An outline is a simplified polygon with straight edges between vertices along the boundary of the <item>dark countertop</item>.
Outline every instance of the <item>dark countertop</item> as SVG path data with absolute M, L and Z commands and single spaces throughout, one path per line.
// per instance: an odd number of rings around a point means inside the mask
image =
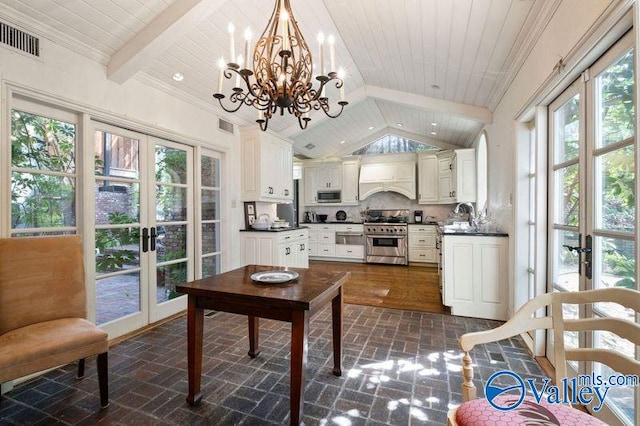
M 249 230 L 243 229 L 239 231 L 241 232 L 277 232 L 294 231 L 302 229 L 308 229 L 308 227 L 306 226 L 299 226 L 297 227 L 279 228 L 262 230 L 256 229 L 247 229 Z
M 327 221 L 323 222 L 303 222 L 303 224 L 317 225 L 336 224 L 363 224 L 363 222 L 353 221 Z
M 438 222 L 434 221 L 427 221 L 425 222 L 418 223 L 412 222 L 414 223 L 409 223 L 409 225 L 438 225 Z
M 470 230 L 464 231 L 466 230 L 445 230 L 441 228 L 441 232 L 443 237 L 452 235 L 459 236 L 481 236 L 504 237 L 509 237 L 508 233 L 500 231 L 494 230 L 482 231 Z

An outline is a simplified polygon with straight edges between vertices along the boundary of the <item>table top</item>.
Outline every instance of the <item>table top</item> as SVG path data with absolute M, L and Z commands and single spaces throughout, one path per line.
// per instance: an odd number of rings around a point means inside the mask
M 266 303 L 274 307 L 305 310 L 311 310 L 317 302 L 323 301 L 325 295 L 335 293 L 349 277 L 349 272 L 335 272 L 324 269 L 316 268 L 303 269 L 260 265 L 248 265 L 243 267 L 217 275 L 190 282 L 176 287 L 177 292 L 195 296 L 210 298 L 222 297 L 227 298 L 233 296 L 234 300 L 257 303 Z M 251 275 L 257 272 L 270 271 L 273 270 L 289 270 L 299 272 L 299 277 L 295 280 L 284 283 L 259 283 L 252 280 Z

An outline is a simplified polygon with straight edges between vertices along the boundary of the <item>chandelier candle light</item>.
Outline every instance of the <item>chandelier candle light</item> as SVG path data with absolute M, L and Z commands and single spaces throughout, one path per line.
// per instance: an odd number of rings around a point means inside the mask
M 235 41 L 235 28 L 231 22 L 228 27 L 230 37 L 230 60 L 227 64 L 222 57 L 217 63 L 220 69 L 217 92 L 213 94 L 224 110 L 231 113 L 238 111 L 242 105 L 254 106 L 258 112 L 257 122 L 263 132 L 267 129 L 269 120 L 279 111 L 282 116 L 285 111 L 296 116 L 300 126 L 304 130 L 310 121 L 309 112 L 313 110 L 321 110 L 330 118 L 337 118 L 348 103 L 345 99 L 344 84 L 344 71 L 335 69 L 335 40 L 333 36 L 328 36 L 330 67 L 330 71 L 324 75 L 324 37 L 322 33 L 318 35 L 319 61 L 316 79 L 320 85 L 314 89 L 312 81 L 313 67 L 312 55 L 308 46 L 300 31 L 291 11 L 290 0 L 276 0 L 273 13 L 262 35 L 255 45 L 253 52 L 249 52 L 252 34 L 249 28 L 245 31 L 244 61 L 242 55 L 236 56 Z M 333 111 L 325 94 L 325 86 L 332 81 L 341 96 Z M 235 72 L 235 84 L 229 97 L 230 103 L 227 107 L 223 103 L 223 83 L 225 79 L 231 80 Z M 240 88 L 242 79 L 247 89 Z

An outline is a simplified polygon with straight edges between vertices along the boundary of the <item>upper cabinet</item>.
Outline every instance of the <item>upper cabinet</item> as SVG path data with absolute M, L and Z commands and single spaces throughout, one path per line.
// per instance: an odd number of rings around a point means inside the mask
M 243 129 L 241 133 L 242 153 L 242 201 L 289 202 L 293 200 L 293 156 L 291 144 L 271 134 L 252 129 Z
M 359 161 L 350 161 L 341 162 L 312 163 L 305 165 L 303 174 L 304 188 L 304 201 L 305 205 L 314 205 L 321 204 L 318 200 L 318 192 L 328 191 L 340 193 L 340 202 L 328 204 L 341 205 L 357 204 L 358 200 L 358 185 Z M 325 200 L 322 204 L 327 204 Z
M 439 201 L 439 194 L 438 187 L 439 181 L 438 174 L 439 170 L 438 165 L 438 156 L 435 154 L 421 154 L 418 158 L 418 174 L 419 178 L 418 185 L 418 200 L 419 204 L 437 204 Z
M 342 205 L 357 205 L 359 200 L 358 188 L 359 172 L 360 166 L 359 161 L 351 160 L 342 162 Z
M 476 168 L 475 149 L 460 149 L 451 151 L 441 151 L 435 154 L 421 154 L 418 161 L 419 167 L 419 204 L 449 204 L 461 202 L 476 202 Z

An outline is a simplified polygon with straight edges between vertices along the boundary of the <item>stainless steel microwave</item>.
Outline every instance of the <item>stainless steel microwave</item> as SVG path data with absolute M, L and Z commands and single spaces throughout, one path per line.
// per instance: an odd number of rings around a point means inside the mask
M 325 190 L 317 192 L 317 203 L 341 203 L 341 191 L 337 190 Z

